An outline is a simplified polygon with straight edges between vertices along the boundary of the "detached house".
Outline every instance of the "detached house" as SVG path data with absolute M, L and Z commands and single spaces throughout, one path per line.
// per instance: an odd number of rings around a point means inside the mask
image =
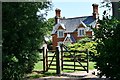
M 56 9 L 55 12 L 56 13 L 55 20 L 55 26 L 53 27 L 52 34 L 52 40 L 53 48 L 55 48 L 55 47 L 60 45 L 61 43 L 65 44 L 70 43 L 74 43 L 78 40 L 81 40 L 79 39 L 86 37 L 84 36 L 89 36 L 87 37 L 92 38 L 93 34 L 93 32 L 91 28 L 91 27 L 93 28 L 97 27 L 97 24 L 98 14 L 99 16 L 98 11 L 98 4 L 94 4 L 92 5 L 93 7 L 93 12 L 91 16 L 73 17 L 75 18 L 61 18 L 61 13 L 60 15 L 61 10 L 60 9 Z

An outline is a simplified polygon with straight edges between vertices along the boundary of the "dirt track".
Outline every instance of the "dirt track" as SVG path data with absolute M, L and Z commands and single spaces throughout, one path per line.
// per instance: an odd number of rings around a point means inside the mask
M 57 76 L 53 76 L 43 77 L 36 79 L 31 79 L 34 80 L 108 80 L 110 79 L 102 78 L 97 78 L 99 77 L 91 73 L 95 72 L 96 74 L 97 70 L 90 70 L 88 74 L 86 71 L 75 72 L 71 73 L 61 73 L 61 75 Z M 31 80 L 30 78 L 29 80 Z

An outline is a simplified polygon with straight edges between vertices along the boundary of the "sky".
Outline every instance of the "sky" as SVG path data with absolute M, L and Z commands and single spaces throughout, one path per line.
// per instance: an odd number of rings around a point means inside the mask
M 99 5 L 99 6 L 98 10 L 100 19 L 102 18 L 103 10 L 104 12 L 105 8 L 100 8 L 101 6 L 101 1 L 103 0 L 52 0 L 53 6 L 52 10 L 48 12 L 47 19 L 50 18 L 56 17 L 55 16 L 55 9 L 57 8 L 61 9 L 61 17 L 69 18 L 76 17 L 87 16 L 91 16 L 93 12 L 93 9 L 92 4 L 95 3 Z

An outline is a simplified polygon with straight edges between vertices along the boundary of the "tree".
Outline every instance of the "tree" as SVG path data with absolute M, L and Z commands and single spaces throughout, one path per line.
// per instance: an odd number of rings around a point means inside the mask
M 52 39 L 51 41 L 52 36 L 51 35 L 53 27 L 55 24 L 54 18 L 49 18 L 46 22 L 46 23 L 48 27 L 47 26 L 46 31 L 47 35 L 46 33 L 44 41 L 47 45 L 47 48 L 50 50 L 52 50 Z
M 120 77 L 120 69 L 119 65 L 120 67 L 119 61 L 120 63 L 120 30 L 119 32 L 120 28 L 120 21 L 116 21 L 118 20 L 111 18 L 113 19 L 109 19 L 101 20 L 99 22 L 100 24 L 99 28 L 94 30 L 95 34 L 95 39 L 97 43 L 97 47 L 96 48 L 97 52 L 98 56 L 97 54 L 95 61 L 96 61 L 96 67 L 99 71 L 100 69 L 100 74 L 98 75 L 103 76 L 103 75 L 105 76 L 112 79 L 113 80 L 118 80 Z
M 44 37 L 45 33 L 46 34 L 45 30 L 47 27 L 43 14 L 38 16 L 39 15 L 36 15 L 37 12 L 43 10 L 49 10 L 50 8 L 51 2 L 47 2 L 31 3 L 13 2 L 15 3 L 2 3 L 2 12 L 3 16 L 2 20 L 3 24 L 2 22 L 3 30 L 2 29 L 3 38 L 3 42 L 2 53 L 3 51 L 2 60 L 2 75 L 3 75 L 2 79 L 5 80 L 19 80 L 23 78 L 24 74 L 25 74 L 32 71 L 33 67 L 34 67 L 34 63 L 38 61 L 38 55 L 37 50 L 41 45 L 43 41 Z
M 49 18 L 47 22 L 48 22 L 48 33 L 50 36 L 52 31 L 54 24 L 55 26 L 55 22 L 54 18 Z
M 107 78 L 111 78 L 113 80 L 119 80 L 120 76 L 120 69 L 119 65 L 120 67 L 119 61 L 120 63 L 120 43 L 119 45 L 120 41 L 120 31 L 119 33 L 120 27 L 120 21 L 112 17 L 106 17 L 110 14 L 108 12 L 107 14 L 105 10 L 103 17 L 104 17 L 103 20 L 100 20 L 98 21 L 100 25 L 99 24 L 99 28 L 95 29 L 94 30 L 95 35 L 95 39 L 97 43 L 96 50 L 97 50 L 97 54 L 98 54 L 95 59 L 96 63 L 96 68 L 100 71 L 99 75 L 101 76 L 99 77 L 106 76 Z M 107 2 L 105 6 L 108 7 L 109 10 L 110 8 L 109 4 L 111 4 L 111 2 L 109 3 Z M 113 6 L 112 9 L 114 9 Z M 116 14 L 115 18 L 117 16 Z
M 49 18 L 46 22 L 46 23 L 48 27 L 47 26 L 46 31 L 47 33 L 45 37 L 49 39 L 50 42 L 51 33 L 52 33 L 53 26 L 55 26 L 55 23 L 54 18 Z M 49 43 L 49 42 L 48 41 L 48 43 Z
M 114 17 L 120 20 L 120 15 L 119 14 L 120 14 L 120 1 L 119 1 L 118 2 L 116 1 L 116 2 L 110 0 L 103 0 L 103 2 L 101 2 L 101 7 L 103 7 L 107 9 L 103 12 L 104 16 L 106 12 L 107 15 L 106 17 L 109 17 L 110 16 L 110 11 L 112 11 L 113 18 Z M 104 17 L 105 17 L 105 16 Z

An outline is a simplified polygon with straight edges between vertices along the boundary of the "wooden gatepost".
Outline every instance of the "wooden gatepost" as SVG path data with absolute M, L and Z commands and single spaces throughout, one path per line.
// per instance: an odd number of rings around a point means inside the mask
M 60 65 L 61 63 L 60 60 L 61 62 L 60 58 L 61 60 L 60 56 L 60 52 L 59 47 L 56 47 L 56 74 L 60 74 L 61 72 L 61 65 Z
M 43 47 L 43 72 L 49 71 L 48 70 L 48 59 L 47 48 L 45 47 Z
M 86 49 L 87 55 L 87 73 L 89 73 L 89 51 L 90 50 Z

